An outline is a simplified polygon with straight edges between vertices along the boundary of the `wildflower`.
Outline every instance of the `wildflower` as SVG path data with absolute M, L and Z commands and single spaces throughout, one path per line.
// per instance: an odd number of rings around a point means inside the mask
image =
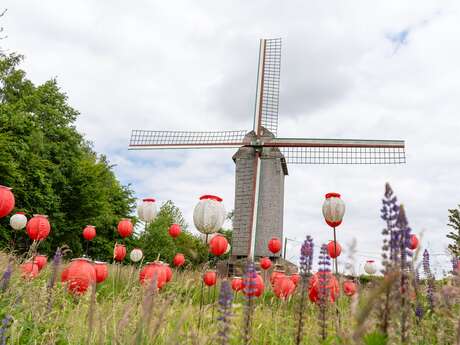
M 0 280 L 0 290 L 1 292 L 5 291 L 8 287 L 9 281 L 10 281 L 13 270 L 13 266 L 11 261 L 10 261 Z
M 11 315 L 7 314 L 2 320 L 1 322 L 0 329 L 0 345 L 6 345 L 8 337 L 7 336 L 7 332 L 12 323 L 13 320 Z
M 319 267 L 318 269 L 319 283 L 319 298 L 320 318 L 321 338 L 325 341 L 327 334 L 326 330 L 327 326 L 326 322 L 327 304 L 329 292 L 329 287 L 330 265 L 331 265 L 330 258 L 327 251 L 327 245 L 323 244 L 320 251 L 319 259 L 318 263 Z
M 251 260 L 247 264 L 243 283 L 244 285 L 243 291 L 246 297 L 246 301 L 244 313 L 243 338 L 244 344 L 248 344 L 250 340 L 251 336 L 252 321 L 253 313 L 253 309 L 254 305 L 253 300 L 255 298 L 256 288 L 256 280 L 257 274 L 255 270 L 254 264 Z
M 429 304 L 430 310 L 433 311 L 434 309 L 434 277 L 431 271 L 429 253 L 427 249 L 426 248 L 423 254 L 423 267 L 424 271 L 427 281 L 427 297 Z
M 231 310 L 233 295 L 230 284 L 228 280 L 224 280 L 220 287 L 219 300 L 218 300 L 220 316 L 216 319 L 219 321 L 220 328 L 218 334 L 220 340 L 220 344 L 224 345 L 229 343 L 229 338 Z

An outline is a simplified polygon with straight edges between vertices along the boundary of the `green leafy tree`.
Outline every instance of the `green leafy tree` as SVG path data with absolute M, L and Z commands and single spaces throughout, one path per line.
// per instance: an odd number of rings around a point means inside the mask
M 168 201 L 162 205 L 156 218 L 146 229 L 140 236 L 138 242 L 140 246 L 144 250 L 145 260 L 150 261 L 156 260 L 158 257 L 162 260 L 171 263 L 176 253 L 184 253 L 189 264 L 193 265 L 197 265 L 206 261 L 208 257 L 207 247 L 201 239 L 187 230 L 187 225 L 180 210 L 176 207 L 172 201 Z M 180 225 L 182 230 L 181 234 L 175 239 L 170 236 L 168 232 L 169 227 L 174 223 Z
M 85 245 L 81 235 L 83 227 L 89 224 L 95 225 L 97 229 L 97 237 L 91 242 L 89 255 L 99 259 L 108 259 L 112 257 L 114 242 L 117 238 L 116 226 L 119 219 L 130 215 L 134 202 L 133 193 L 129 187 L 122 186 L 116 178 L 106 158 L 95 153 L 89 144 L 76 129 L 74 123 L 78 115 L 77 111 L 68 105 L 66 95 L 59 89 L 56 80 L 50 80 L 41 85 L 37 86 L 26 78 L 26 73 L 18 67 L 23 58 L 18 55 L 0 55 L 0 183 L 12 187 L 16 198 L 16 211 L 25 211 L 29 217 L 35 213 L 48 214 L 52 228 L 51 234 L 40 246 L 39 251 L 51 254 L 57 246 L 68 245 L 72 251 L 74 256 L 83 254 Z M 13 233 L 7 218 L 0 220 L 0 247 L 9 247 L 21 252 L 26 251 L 30 243 L 24 231 Z
M 448 246 L 449 251 L 456 257 L 460 257 L 460 204 L 459 207 L 455 209 L 450 209 L 448 210 L 449 214 L 449 219 L 448 226 L 452 228 L 453 230 L 446 236 L 454 241 L 450 244 Z

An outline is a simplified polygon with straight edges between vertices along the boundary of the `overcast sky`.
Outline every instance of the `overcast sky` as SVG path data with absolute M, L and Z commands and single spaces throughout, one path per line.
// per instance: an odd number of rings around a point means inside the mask
M 234 165 L 231 150 L 144 152 L 127 151 L 130 129 L 179 130 L 249 130 L 252 126 L 259 38 L 283 37 L 279 129 L 279 137 L 298 137 L 384 139 L 406 139 L 407 164 L 396 166 L 335 166 L 291 165 L 286 179 L 284 235 L 301 242 L 307 233 L 313 236 L 317 245 L 332 238 L 332 233 L 322 219 L 321 208 L 325 192 L 340 191 L 347 206 L 344 222 L 338 230 L 338 240 L 345 246 L 355 237 L 358 241 L 355 266 L 360 267 L 366 259 L 379 259 L 382 223 L 379 213 L 385 182 L 390 182 L 400 201 L 405 204 L 410 224 L 415 234 L 424 231 L 422 246 L 429 249 L 439 273 L 446 264 L 447 209 L 460 204 L 460 6 L 458 1 L 433 0 L 429 1 L 173 1 L 32 1 L 4 0 L 1 5 L 9 10 L 0 21 L 8 38 L 2 41 L 2 48 L 25 55 L 24 69 L 35 84 L 56 77 L 72 106 L 81 112 L 76 126 L 94 145 L 95 150 L 108 156 L 122 182 L 132 185 L 138 197 L 152 196 L 161 202 L 171 199 L 180 207 L 193 230 L 192 213 L 199 196 L 208 193 L 222 196 L 227 210 L 232 210 L 234 201 Z M 300 246 L 291 241 L 287 256 L 296 260 Z

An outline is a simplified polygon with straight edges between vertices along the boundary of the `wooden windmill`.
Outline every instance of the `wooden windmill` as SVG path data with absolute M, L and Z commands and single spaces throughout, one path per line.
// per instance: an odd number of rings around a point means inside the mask
M 250 258 L 274 255 L 268 252 L 267 244 L 272 236 L 283 238 L 284 177 L 288 174 L 287 164 L 398 164 L 405 163 L 405 145 L 403 140 L 377 140 L 286 138 L 277 138 L 280 72 L 281 61 L 281 39 L 260 39 L 260 46 L 253 131 L 220 131 L 212 132 L 132 130 L 129 149 L 173 149 L 238 148 L 237 153 L 233 156 L 236 166 L 235 203 L 233 225 L 232 256 L 238 258 L 246 256 Z

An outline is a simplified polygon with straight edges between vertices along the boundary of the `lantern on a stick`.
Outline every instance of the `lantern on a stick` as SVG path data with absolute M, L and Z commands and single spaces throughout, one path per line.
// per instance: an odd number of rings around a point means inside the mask
M 337 245 L 336 231 L 336 227 L 340 225 L 342 222 L 345 211 L 345 205 L 343 201 L 340 197 L 340 193 L 327 193 L 325 196 L 325 200 L 322 207 L 322 212 L 325 220 L 328 225 L 333 228 L 334 240 L 335 245 Z M 339 254 L 334 258 L 335 264 L 335 273 L 338 274 L 338 266 L 337 257 Z M 338 248 L 335 248 L 334 253 L 338 253 Z
M 274 289 L 275 295 L 279 298 L 284 300 L 285 299 L 291 295 L 295 290 L 295 285 L 293 281 L 288 277 L 284 277 L 279 279 L 278 279 L 275 284 Z
M 168 231 L 169 235 L 173 238 L 175 238 L 179 236 L 181 232 L 181 228 L 179 224 L 172 224 L 169 229 Z
M 164 269 L 166 276 L 166 283 L 170 282 L 173 276 L 173 274 L 172 270 L 169 265 L 170 264 L 164 263 L 163 262 Z
M 335 259 L 339 256 L 340 256 L 342 248 L 341 247 L 339 243 L 334 241 L 330 241 L 327 246 L 328 253 L 331 258 Z
M 414 234 L 413 233 L 410 237 L 410 244 L 409 248 L 412 250 L 418 249 L 417 248 L 419 244 L 419 240 L 418 237 Z
M 18 212 L 16 213 L 10 217 L 10 226 L 15 230 L 23 230 L 27 223 L 27 218 L 24 212 Z
M 204 234 L 208 237 L 208 235 L 216 232 L 221 229 L 226 217 L 226 212 L 220 197 L 212 195 L 202 195 L 198 203 L 195 207 L 193 215 L 193 219 L 195 226 L 200 232 Z
M 163 263 L 156 261 L 155 262 L 147 263 L 142 269 L 139 274 L 139 280 L 141 284 L 145 286 L 149 286 L 149 284 L 153 284 L 154 279 L 156 282 L 156 286 L 159 290 L 166 284 L 167 276 Z
M 131 236 L 133 232 L 133 224 L 132 224 L 130 219 L 122 219 L 118 224 L 117 228 L 118 232 L 122 238 L 125 238 Z
M 350 280 L 348 280 L 343 282 L 343 286 L 342 286 L 344 294 L 350 297 L 354 295 L 355 294 L 357 290 L 357 286 L 356 283 Z
M 40 215 L 36 214 L 27 222 L 26 229 L 28 235 L 30 239 L 34 240 L 44 240 L 49 234 L 51 229 L 50 224 L 46 215 Z
M 300 276 L 298 273 L 295 273 L 293 274 L 289 277 L 293 283 L 294 283 L 296 287 L 297 286 L 299 282 L 301 277 Z
M 34 262 L 28 262 L 26 263 L 25 263 L 20 266 L 22 273 L 22 277 L 25 279 L 33 279 L 38 275 L 39 271 L 38 265 Z
M 235 277 L 232 279 L 231 286 L 233 291 L 238 292 L 242 290 L 243 288 L 243 279 L 240 277 Z
M 108 270 L 107 263 L 105 262 L 100 261 L 96 261 L 94 262 L 94 266 L 96 277 L 96 283 L 101 283 L 106 280 L 106 279 L 108 276 Z
M 272 264 L 271 260 L 267 257 L 264 257 L 259 260 L 259 262 L 260 268 L 264 270 L 268 270 L 272 265 Z
M 150 223 L 151 222 L 156 218 L 157 214 L 157 209 L 156 205 L 155 200 L 154 198 L 146 198 L 142 200 L 142 201 L 138 206 L 138 210 L 137 208 L 139 218 L 146 223 Z
M 224 236 L 220 235 L 216 235 L 210 240 L 209 245 L 209 249 L 211 253 L 215 256 L 219 256 L 224 255 L 229 245 L 227 240 Z
M 94 239 L 96 235 L 96 228 L 92 225 L 87 225 L 83 230 L 83 234 L 82 232 L 83 237 L 86 241 L 90 241 Z
M 245 276 L 243 280 L 242 287 L 243 292 L 246 297 L 257 297 L 261 296 L 264 290 L 264 284 L 263 279 L 260 274 L 256 273 L 254 277 L 251 277 Z
M 0 218 L 2 218 L 9 214 L 14 208 L 15 204 L 15 200 L 14 195 L 11 190 L 11 188 L 4 186 L 0 185 Z
M 46 266 L 47 262 L 47 256 L 43 255 L 36 255 L 34 259 L 34 263 L 38 266 L 38 270 L 40 271 Z
M 210 287 L 215 285 L 217 281 L 217 272 L 214 270 L 207 270 L 203 276 L 203 281 L 206 286 Z
M 364 266 L 364 270 L 367 274 L 372 275 L 376 273 L 377 272 L 377 268 L 376 264 L 374 260 L 367 260 Z
M 80 295 L 85 293 L 88 289 L 91 284 L 96 283 L 96 272 L 90 260 L 86 258 L 78 258 L 72 260 L 70 265 L 69 265 L 66 277 L 67 285 L 68 290 L 73 294 Z
M 275 268 L 275 269 L 272 273 L 270 277 L 270 282 L 272 285 L 273 288 L 278 280 L 285 277 L 286 276 L 284 272 L 284 271 Z
M 280 238 L 274 237 L 270 239 L 268 243 L 268 248 L 270 252 L 274 254 L 278 253 L 281 249 L 282 246 Z
M 139 262 L 143 257 L 143 253 L 141 249 L 137 248 L 134 248 L 130 253 L 130 260 L 135 263 Z
M 332 304 L 339 295 L 339 284 L 337 278 L 329 272 L 317 272 L 310 278 L 309 283 L 309 297 L 310 301 L 317 303 L 320 301 L 321 297 L 329 298 Z
M 177 267 L 178 267 L 182 266 L 185 262 L 185 257 L 182 253 L 178 253 L 174 256 L 173 260 L 173 264 Z
M 123 261 L 126 255 L 126 247 L 122 244 L 120 244 L 116 243 L 114 249 L 114 259 L 119 262 Z

